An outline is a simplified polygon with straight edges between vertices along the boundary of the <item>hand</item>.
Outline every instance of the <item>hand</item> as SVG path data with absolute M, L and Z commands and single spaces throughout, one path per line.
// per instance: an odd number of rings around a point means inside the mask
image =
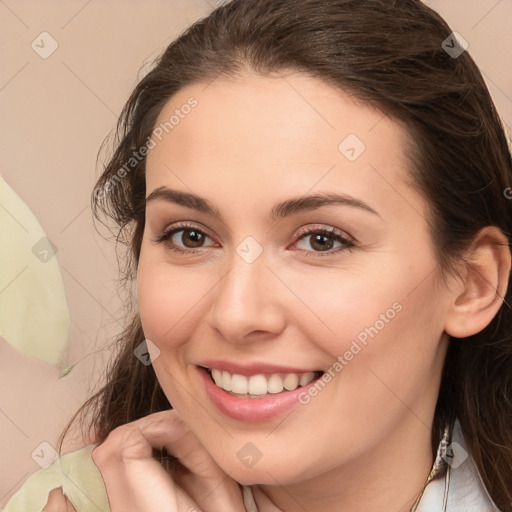
M 169 410 L 152 414 L 117 428 L 111 432 L 105 441 L 93 450 L 92 458 L 102 475 L 106 488 L 112 512 L 139 512 L 143 511 L 160 512 L 239 512 L 245 510 L 240 486 L 223 472 L 196 437 L 173 410 Z M 179 461 L 175 469 L 168 471 L 154 456 L 155 450 L 161 450 L 162 446 Z

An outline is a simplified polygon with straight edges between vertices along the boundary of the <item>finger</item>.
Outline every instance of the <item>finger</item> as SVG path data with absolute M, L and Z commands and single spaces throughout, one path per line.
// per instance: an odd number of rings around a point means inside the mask
M 132 422 L 115 428 L 101 444 L 95 447 L 92 452 L 92 460 L 101 473 L 107 492 L 112 512 L 131 512 L 141 510 L 151 510 L 155 512 L 164 510 L 175 512 L 180 510 L 177 505 L 176 487 L 172 479 L 152 456 L 152 446 L 140 431 L 140 423 Z
M 62 488 L 58 488 L 52 490 L 49 495 L 48 501 L 46 505 L 43 510 L 43 512 L 77 512 L 67 497 L 63 493 Z
M 173 409 L 152 414 L 129 424 L 129 428 L 120 430 L 121 439 L 117 440 L 118 446 L 122 446 L 122 453 L 112 454 L 106 452 L 102 455 L 107 458 L 115 456 L 124 460 L 150 458 L 153 454 L 153 449 L 162 450 L 163 447 L 177 459 L 189 472 L 177 471 L 172 474 L 172 478 L 188 492 L 207 512 L 237 512 L 244 509 L 241 490 L 239 485 L 225 474 L 189 428 Z
M 196 501 L 202 505 L 206 511 L 237 512 L 244 510 L 242 494 L 239 484 L 232 479 L 221 469 L 191 430 L 183 421 L 175 410 L 170 410 L 154 414 L 151 422 L 141 421 L 141 428 L 143 435 L 159 448 L 163 447 L 176 458 L 189 472 L 179 471 L 173 474 L 173 479 L 192 495 Z

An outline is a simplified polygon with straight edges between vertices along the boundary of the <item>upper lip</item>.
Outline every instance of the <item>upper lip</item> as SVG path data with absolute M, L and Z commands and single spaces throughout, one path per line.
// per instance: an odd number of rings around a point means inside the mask
M 198 366 L 217 369 L 222 371 L 226 371 L 233 375 L 234 374 L 249 376 L 260 374 L 287 373 L 293 373 L 300 374 L 310 372 L 317 372 L 320 370 L 305 368 L 289 367 L 261 362 L 254 362 L 249 364 L 245 364 L 234 362 L 218 360 L 205 360 L 198 364 Z

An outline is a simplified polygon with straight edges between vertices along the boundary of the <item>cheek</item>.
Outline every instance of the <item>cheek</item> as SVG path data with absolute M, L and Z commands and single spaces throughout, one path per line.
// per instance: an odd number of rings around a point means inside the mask
M 182 386 L 176 385 L 176 378 L 183 370 L 183 356 L 187 340 L 198 322 L 200 316 L 204 314 L 200 309 L 200 298 L 209 289 L 192 270 L 172 267 L 166 262 L 154 258 L 152 254 L 148 256 L 142 251 L 137 273 L 137 298 L 139 314 L 145 337 L 153 342 L 159 348 L 159 355 L 152 363 L 158 380 L 167 398 L 174 408 L 180 411 L 189 407 L 181 395 Z
M 396 283 L 405 281 L 395 278 L 395 269 L 387 266 L 387 275 L 383 275 L 378 269 L 365 266 L 363 271 L 354 266 L 353 268 L 329 269 L 307 269 L 297 273 L 286 273 L 284 268 L 281 274 L 285 283 L 293 283 L 293 291 L 299 300 L 294 300 L 295 306 L 288 309 L 288 313 L 293 313 L 291 321 L 299 324 L 304 337 L 317 345 L 334 359 L 352 348 L 352 342 L 358 341 L 362 348 L 370 340 L 391 329 L 392 324 L 402 315 L 403 307 L 401 303 L 407 293 Z
M 140 316 L 145 336 L 159 345 L 169 346 L 181 339 L 198 320 L 201 314 L 201 300 L 207 293 L 210 288 L 204 277 L 190 269 L 182 269 L 175 267 L 171 267 L 168 263 L 145 258 L 141 255 L 137 275 L 137 299 Z
M 381 265 L 365 266 L 364 272 L 346 268 L 344 272 L 318 273 L 314 279 L 306 274 L 299 276 L 289 276 L 289 282 L 296 283 L 294 290 L 308 308 L 301 306 L 303 314 L 302 320 L 296 317 L 306 338 L 314 342 L 331 359 L 331 372 L 342 379 L 335 379 L 344 396 L 339 398 L 341 403 L 348 403 L 347 396 L 357 398 L 356 403 L 374 402 L 378 410 L 388 397 L 392 402 L 397 400 L 386 386 L 405 392 L 404 399 L 413 397 L 431 378 L 431 374 L 436 370 L 439 341 L 443 332 L 443 300 L 429 273 L 432 267 L 429 261 L 422 262 L 413 269 L 407 267 L 408 257 L 400 261 L 394 256 Z
M 334 401 L 341 404 L 340 417 L 350 414 L 358 418 L 357 424 L 371 428 L 377 413 L 383 428 L 389 427 L 411 408 L 415 409 L 417 416 L 427 422 L 436 394 L 437 377 L 441 372 L 440 343 L 442 332 L 442 315 L 436 304 L 434 287 L 430 281 L 410 295 L 390 292 L 387 301 L 382 302 L 379 309 L 370 308 L 372 315 L 355 313 L 357 320 L 350 324 L 351 335 L 344 339 L 339 385 Z

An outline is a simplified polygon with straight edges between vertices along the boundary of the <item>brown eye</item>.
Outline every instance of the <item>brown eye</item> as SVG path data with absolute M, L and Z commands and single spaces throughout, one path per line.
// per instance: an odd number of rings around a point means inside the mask
M 328 250 L 332 248 L 334 244 L 334 240 L 332 236 L 330 237 L 324 234 L 315 234 L 310 236 L 310 243 L 311 247 L 317 250 L 321 251 Z
M 182 253 L 191 252 L 195 249 L 209 248 L 209 245 L 205 245 L 206 241 L 212 239 L 202 231 L 194 226 L 179 225 L 170 228 L 154 241 L 158 243 L 164 243 L 165 247 L 171 250 Z
M 195 229 L 184 229 L 176 232 L 177 233 L 182 232 L 181 237 L 178 237 L 185 247 L 189 248 L 193 248 L 202 247 L 205 239 L 205 235 L 201 232 Z
M 320 253 L 326 253 L 325 255 L 335 254 L 346 249 L 349 249 L 355 246 L 354 242 L 335 229 L 309 229 L 298 236 L 297 243 L 298 247 L 307 255 L 314 255 L 321 256 L 325 254 L 318 254 Z

